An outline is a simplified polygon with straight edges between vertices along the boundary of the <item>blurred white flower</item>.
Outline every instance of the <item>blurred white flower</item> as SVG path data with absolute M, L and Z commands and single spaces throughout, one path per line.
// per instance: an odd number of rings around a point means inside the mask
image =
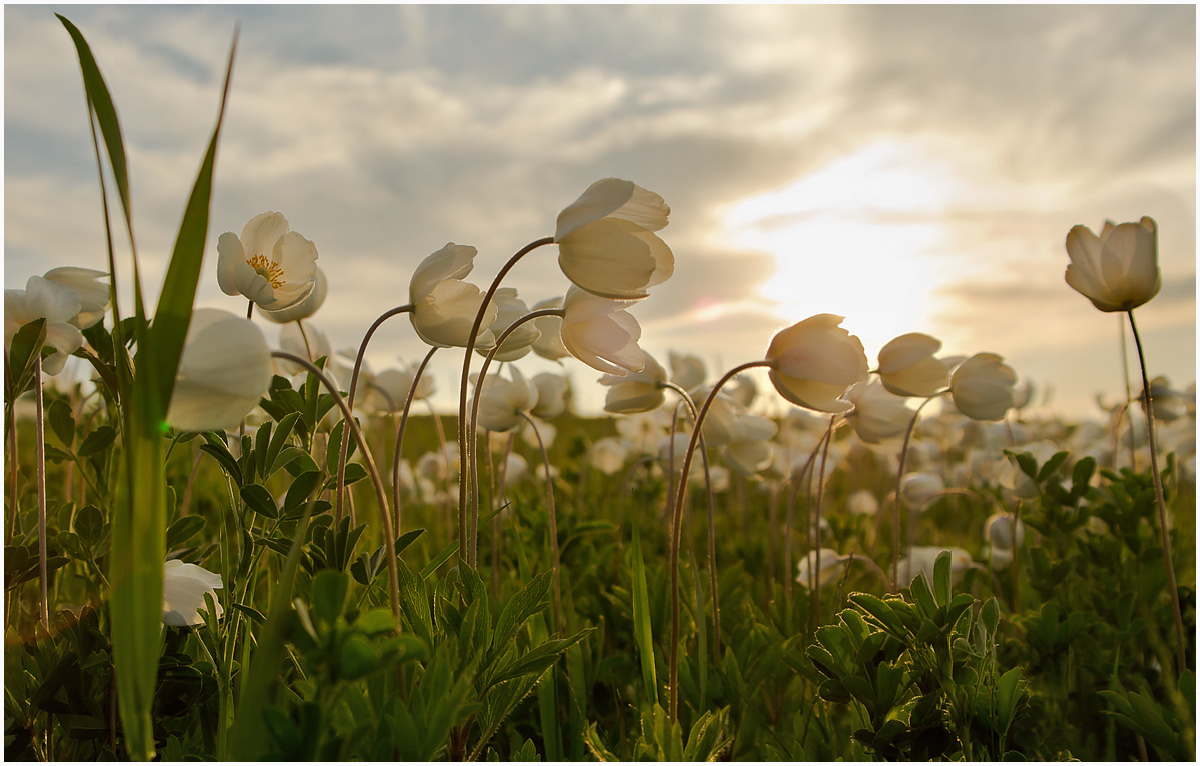
M 69 288 L 77 294 L 80 302 L 79 312 L 70 322 L 81 329 L 86 329 L 101 321 L 108 308 L 110 293 L 110 286 L 100 280 L 108 276 L 107 272 L 78 267 L 58 267 L 46 272 L 44 278 Z
M 236 428 L 267 391 L 273 377 L 270 351 L 260 329 L 249 320 L 221 310 L 200 308 L 193 310 L 166 419 L 171 426 L 184 431 L 203 431 Z
M 669 351 L 669 362 L 671 370 L 670 382 L 674 383 L 690 393 L 703 386 L 706 376 L 706 368 L 698 356 L 681 354 L 674 351 Z
M 754 476 L 769 467 L 773 459 L 773 448 L 770 441 L 777 432 L 777 425 L 769 419 L 747 413 L 743 410 L 737 414 L 734 419 L 731 439 L 725 447 L 723 453 L 723 459 L 730 469 L 745 477 Z
M 912 420 L 913 411 L 906 406 L 904 398 L 889 391 L 885 385 L 874 379 L 869 379 L 854 384 L 845 396 L 855 407 L 846 417 L 860 439 L 869 444 L 877 444 L 883 441 L 899 437 L 904 434 Z
M 905 474 L 901 481 L 900 493 L 901 499 L 907 508 L 918 511 L 923 510 L 935 497 L 939 493 L 945 490 L 945 485 L 941 477 L 934 474 L 921 472 L 913 472 Z
M 666 226 L 670 210 L 661 197 L 626 180 L 607 178 L 593 184 L 574 202 L 559 213 L 554 240 L 559 244 L 559 263 L 564 274 L 576 285 L 598 296 L 614 299 L 633 299 L 645 297 L 647 289 L 668 279 L 673 274 L 674 258 L 666 244 L 653 233 Z
M 439 347 L 465 347 L 484 296 L 475 285 L 462 281 L 473 269 L 473 260 L 478 251 L 473 247 L 449 243 L 441 249 L 424 259 L 414 272 L 409 286 L 409 301 L 413 308 L 409 314 L 410 320 L 419 337 L 428 344 Z M 489 328 L 495 320 L 497 309 L 494 302 L 489 302 L 476 339 L 475 348 L 489 349 L 495 344 L 495 336 Z
M 634 303 L 599 297 L 572 285 L 565 296 L 560 335 L 562 344 L 574 358 L 603 373 L 620 376 L 641 371 L 645 365 L 645 357 L 638 345 L 642 330 L 635 318 L 623 308 Z
M 533 321 L 540 333 L 532 346 L 534 353 L 543 358 L 554 361 L 570 356 L 570 352 L 566 349 L 561 339 L 562 316 L 542 316 Z M 537 311 L 549 309 L 563 309 L 564 300 L 561 296 L 542 301 L 534 305 L 532 310 Z
M 240 237 L 230 232 L 223 233 L 218 240 L 218 283 L 225 294 L 233 296 L 243 295 L 263 310 L 276 311 L 290 307 L 302 300 L 313 290 L 318 254 L 314 244 L 290 229 L 287 219 L 280 213 L 266 212 L 255 217 L 246 224 Z
M 851 493 L 846 500 L 846 505 L 847 509 L 851 514 L 864 516 L 873 515 L 878 512 L 879 506 L 877 498 L 870 490 L 864 489 L 858 489 Z
M 387 403 L 383 409 L 392 413 L 401 410 L 412 386 L 418 366 L 414 365 L 404 369 L 389 368 L 379 373 L 374 376 L 373 385 L 386 394 L 385 398 Z M 423 374 L 413 395 L 414 401 L 428 398 L 434 392 L 434 382 L 428 375 Z
M 932 356 L 941 348 L 941 341 L 921 333 L 909 333 L 897 337 L 890 341 L 879 351 L 878 358 L 879 366 L 877 371 L 885 388 L 893 394 L 904 397 L 930 397 L 944 390 L 948 386 L 949 369 L 947 363 Z
M 619 440 L 613 437 L 603 437 L 592 444 L 589 450 L 589 459 L 591 466 L 605 474 L 610 476 L 615 474 L 623 468 L 628 457 L 628 451 Z
M 897 563 L 899 582 L 904 583 L 911 583 L 919 573 L 924 573 L 928 582 L 932 585 L 936 559 L 943 551 L 951 552 L 951 581 L 957 581 L 967 569 L 975 565 L 973 558 L 966 550 L 957 547 L 945 548 L 937 546 L 913 546 L 910 551 L 910 555 L 900 559 Z
M 550 418 L 559 416 L 566 411 L 566 396 L 568 389 L 568 382 L 564 376 L 548 372 L 544 372 L 533 376 L 532 381 L 538 392 L 537 403 L 531 413 L 539 418 Z
M 600 384 L 610 387 L 605 404 L 605 410 L 614 414 L 630 414 L 656 409 L 663 404 L 665 397 L 663 384 L 667 382 L 667 372 L 650 354 L 644 354 L 644 366 L 640 371 L 619 375 L 605 375 L 598 380 Z
M 822 547 L 819 554 L 820 559 L 819 570 L 817 563 L 818 551 L 811 551 L 797 563 L 797 575 L 795 581 L 807 589 L 812 589 L 819 573 L 820 588 L 840 582 L 848 565 L 849 558 L 841 556 L 834 550 Z
M 498 341 L 501 335 L 530 312 L 525 302 L 519 298 L 515 288 L 505 287 L 496 290 L 493 297 L 493 302 L 496 308 L 496 317 L 487 328 Z M 502 362 L 511 362 L 526 356 L 530 351 L 533 343 L 539 338 L 540 332 L 535 321 L 528 321 L 517 326 L 495 353 L 495 360 Z M 483 356 L 491 353 L 490 348 L 481 348 L 477 345 L 476 352 Z
M 490 374 L 477 384 L 477 395 L 480 399 L 478 421 L 480 427 L 493 431 L 509 431 L 523 422 L 522 413 L 527 413 L 536 405 L 538 393 L 536 387 L 516 367 L 509 365 L 510 380 L 506 380 L 498 374 Z
M 954 373 L 951 382 L 951 394 L 954 405 L 963 414 L 973 419 L 996 421 L 1003 419 L 1014 403 L 1014 388 L 1017 378 L 1015 371 L 1004 363 L 1001 356 L 987 352 L 977 354 L 961 364 Z
M 204 623 L 204 618 L 199 614 L 199 610 L 206 609 L 205 594 L 211 592 L 215 605 L 217 618 L 221 617 L 224 611 L 217 597 L 216 590 L 223 588 L 222 577 L 199 566 L 174 559 L 165 562 L 163 580 L 163 606 L 162 621 L 165 626 L 196 626 Z
M 83 345 L 83 337 L 79 329 L 73 322 L 81 310 L 80 298 L 74 290 L 55 281 L 31 275 L 25 289 L 6 289 L 4 314 L 5 328 L 5 352 L 10 352 L 13 337 L 21 327 L 40 318 L 46 318 L 44 345 L 55 349 L 54 353 L 42 361 L 42 372 L 48 375 L 57 375 L 62 369 L 68 356 Z
M 622 442 L 634 453 L 640 455 L 654 455 L 659 443 L 665 437 L 670 426 L 670 414 L 662 410 L 654 409 L 643 412 L 636 412 L 628 416 L 616 419 L 616 428 L 621 437 Z

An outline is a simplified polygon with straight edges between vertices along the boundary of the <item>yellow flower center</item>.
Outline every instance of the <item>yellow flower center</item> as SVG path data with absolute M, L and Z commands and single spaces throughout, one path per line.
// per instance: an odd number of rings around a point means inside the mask
M 280 288 L 283 284 L 282 274 L 283 270 L 279 264 L 269 260 L 265 255 L 257 254 L 245 262 L 252 267 L 255 272 L 266 278 L 273 288 Z

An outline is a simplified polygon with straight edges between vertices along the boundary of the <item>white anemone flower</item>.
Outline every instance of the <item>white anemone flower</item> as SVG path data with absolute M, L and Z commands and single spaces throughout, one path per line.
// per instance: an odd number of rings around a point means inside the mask
M 48 375 L 56 375 L 61 371 L 68 356 L 83 345 L 83 338 L 79 329 L 72 321 L 80 312 L 80 299 L 75 291 L 57 282 L 36 276 L 30 276 L 24 289 L 5 289 L 4 330 L 5 352 L 10 350 L 13 337 L 21 327 L 40 318 L 46 319 L 44 346 L 54 348 L 55 352 L 42 361 L 42 372 Z
M 532 409 L 532 414 L 539 418 L 549 418 L 556 417 L 565 412 L 567 408 L 566 397 L 569 387 L 567 380 L 563 376 L 548 372 L 543 372 L 534 376 L 532 381 L 538 391 L 537 405 Z
M 556 361 L 571 355 L 563 343 L 561 338 L 562 316 L 547 315 L 532 320 L 540 333 L 539 337 L 534 341 L 532 346 L 534 353 L 541 357 L 552 361 Z M 539 311 L 549 309 L 562 309 L 564 304 L 564 297 L 557 297 L 539 302 L 533 306 L 533 311 Z
M 771 466 L 774 454 L 771 442 L 777 431 L 776 423 L 767 418 L 743 412 L 738 413 L 734 420 L 732 438 L 723 450 L 723 459 L 732 470 L 745 477 L 754 476 Z
M 488 374 L 478 385 L 477 394 L 480 398 L 478 423 L 482 428 L 492 431 L 508 431 L 523 423 L 522 413 L 530 412 L 537 403 L 538 391 L 535 385 L 524 376 L 516 367 L 509 366 L 511 380 L 506 380 L 498 374 Z
M 462 281 L 473 269 L 473 260 L 478 251 L 474 247 L 449 243 L 444 247 L 427 257 L 416 269 L 410 282 L 409 301 L 413 308 L 409 315 L 412 324 L 419 337 L 428 344 L 439 347 L 465 347 L 484 296 L 474 284 Z M 496 319 L 497 308 L 494 302 L 488 304 L 475 343 L 475 348 L 489 349 L 495 344 L 495 337 L 489 327 Z
M 235 428 L 258 403 L 267 390 L 273 377 L 270 350 L 260 329 L 249 320 L 221 310 L 201 308 L 193 311 L 167 415 L 167 423 L 182 431 L 203 431 Z
M 839 326 L 844 317 L 828 314 L 819 314 L 797 323 L 777 333 L 770 344 L 765 357 L 772 363 L 769 376 L 779 394 L 794 404 L 821 412 L 838 413 L 851 409 L 853 405 L 843 397 L 850 386 L 868 376 L 868 365 L 861 341 Z
M 809 589 L 813 588 L 818 572 L 820 586 L 824 587 L 841 582 L 849 562 L 849 556 L 841 556 L 835 550 L 827 548 L 821 548 L 819 552 L 820 563 L 818 568 L 817 560 L 818 555 L 817 551 L 811 551 L 797 563 L 797 575 L 794 581 Z
M 108 308 L 110 295 L 109 285 L 99 280 L 109 276 L 107 272 L 79 267 L 58 267 L 46 272 L 44 278 L 69 288 L 77 294 L 80 302 L 80 308 L 78 313 L 70 322 L 81 330 L 91 327 L 101 321 Z
M 290 307 L 276 311 L 263 310 L 261 313 L 269 320 L 280 324 L 284 324 L 310 318 L 323 304 L 327 296 L 328 286 L 327 278 L 321 269 L 318 267 L 312 279 L 312 290 L 306 297 Z
M 628 414 L 644 412 L 656 409 L 663 404 L 665 397 L 664 391 L 667 380 L 666 370 L 648 353 L 644 353 L 644 366 L 640 371 L 619 375 L 612 374 L 601 377 L 598 383 L 610 387 L 605 403 L 605 410 L 614 414 Z
M 563 309 L 564 313 L 560 332 L 563 345 L 574 358 L 601 372 L 617 376 L 640 372 L 645 365 L 644 355 L 638 344 L 641 334 L 640 326 L 634 317 L 622 308 L 632 302 L 599 297 L 572 285 L 565 296 Z
M 894 395 L 905 397 L 930 397 L 946 389 L 949 377 L 949 367 L 945 361 L 934 358 L 933 354 L 941 348 L 941 341 L 921 333 L 908 333 L 892 339 L 878 353 L 878 370 L 883 386 Z
M 288 308 L 303 300 L 313 290 L 318 254 L 314 244 L 290 229 L 287 219 L 280 213 L 266 212 L 250 220 L 239 237 L 231 232 L 222 233 L 218 241 L 218 282 L 223 292 L 232 296 L 243 295 L 263 310 L 276 311 Z
M 488 329 L 497 340 L 511 327 L 531 312 L 526 303 L 518 297 L 516 288 L 507 287 L 497 289 L 492 299 L 496 309 L 496 316 Z M 500 362 L 511 362 L 526 356 L 531 350 L 533 343 L 541 336 L 536 321 L 527 321 L 517 326 L 496 351 L 494 359 Z M 490 348 L 479 348 L 477 343 L 476 352 L 485 356 L 490 353 Z
M 1017 378 L 1015 371 L 1004 363 L 1001 356 L 991 353 L 979 353 L 959 365 L 951 380 L 951 394 L 954 405 L 963 415 L 976 420 L 998 421 L 1004 418 L 1007 412 L 1014 404 L 1014 389 Z
M 889 391 L 884 384 L 872 379 L 856 383 L 845 396 L 854 405 L 854 409 L 846 416 L 861 441 L 870 444 L 875 444 L 901 436 L 907 430 L 914 412 L 906 406 L 904 398 Z
M 591 466 L 606 475 L 612 476 L 623 468 L 629 456 L 629 450 L 617 439 L 613 437 L 602 437 L 591 445 L 588 453 Z
M 198 611 L 206 608 L 205 594 L 212 593 L 217 618 L 221 617 L 224 611 L 217 598 L 216 589 L 223 589 L 222 577 L 195 564 L 185 563 L 175 558 L 164 563 L 162 623 L 169 626 L 194 626 L 204 624 L 204 619 Z
M 674 258 L 668 246 L 653 233 L 666 225 L 670 210 L 661 197 L 626 180 L 607 178 L 593 184 L 573 203 L 561 211 L 558 217 L 554 240 L 559 246 L 559 263 L 563 272 L 574 284 L 598 296 L 616 299 L 633 299 L 645 297 L 647 289 L 668 279 L 673 274 Z

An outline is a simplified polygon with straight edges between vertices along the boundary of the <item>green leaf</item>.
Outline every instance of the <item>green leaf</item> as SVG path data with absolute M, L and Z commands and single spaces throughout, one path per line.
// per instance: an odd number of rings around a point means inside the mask
M 318 620 L 328 626 L 332 626 L 343 611 L 350 586 L 350 577 L 342 571 L 322 570 L 316 574 L 313 580 L 311 590 L 311 605 L 310 614 Z
M 178 547 L 198 533 L 204 528 L 206 522 L 202 516 L 190 515 L 179 519 L 168 528 L 166 537 L 168 550 L 172 550 Z
M 20 328 L 12 337 L 9 353 L 9 374 L 12 379 L 6 379 L 6 386 L 10 387 L 6 401 L 12 403 L 19 394 L 23 393 L 32 381 L 33 364 L 45 343 L 46 332 L 45 327 L 47 321 L 43 318 L 38 318 Z
M 114 429 L 109 426 L 105 425 L 99 427 L 94 431 L 88 434 L 78 449 L 78 453 L 80 457 L 89 457 L 100 453 L 112 445 L 115 440 L 116 433 Z
M 919 572 L 917 576 L 912 582 L 910 586 L 910 591 L 913 597 L 915 603 L 923 612 L 925 617 L 931 617 L 937 612 L 937 603 L 926 579 L 924 572 Z
M 75 532 L 79 534 L 80 538 L 91 548 L 99 542 L 103 533 L 105 524 L 102 512 L 96 506 L 88 505 L 78 511 L 75 518 L 74 525 Z
M 1007 731 L 1015 716 L 1023 685 L 1020 680 L 1021 672 L 1019 667 L 1015 667 L 1004 673 L 997 683 L 997 712 L 1002 731 Z
M 864 593 L 854 593 L 849 596 L 849 601 L 874 618 L 887 630 L 898 638 L 903 638 L 906 634 L 904 625 L 893 609 L 886 603 L 873 595 Z
M 550 572 L 544 572 L 536 577 L 524 587 L 510 598 L 498 618 L 492 640 L 491 649 L 488 662 L 501 655 L 507 648 L 521 626 L 533 615 L 544 611 L 550 603 L 549 595 L 552 578 Z
M 944 607 L 949 603 L 951 590 L 951 564 L 952 554 L 948 551 L 942 551 L 935 560 L 934 573 L 934 593 L 937 606 Z
M 259 514 L 274 519 L 279 517 L 279 510 L 269 491 L 264 486 L 257 484 L 249 484 L 240 488 L 240 496 L 249 508 Z
M 283 503 L 282 514 L 285 518 L 293 511 L 301 507 L 309 500 L 312 493 L 319 483 L 322 475 L 320 471 L 315 470 L 305 472 L 297 476 L 293 481 L 287 492 Z
M 338 649 L 338 665 L 340 677 L 345 680 L 354 680 L 370 673 L 378 667 L 380 658 L 376 652 L 363 636 L 349 635 Z
M 62 444 L 69 449 L 72 445 L 75 437 L 75 423 L 71 407 L 64 399 L 56 399 L 51 401 L 46 409 L 47 420 L 52 431 Z
M 647 699 L 654 704 L 658 704 L 658 692 L 648 591 L 644 562 L 641 547 L 640 532 L 635 522 L 633 534 L 632 558 L 634 567 L 632 588 L 633 604 L 634 634 Z
M 1060 451 L 1053 455 L 1042 467 L 1037 475 L 1037 479 L 1038 483 L 1044 483 L 1063 465 L 1070 455 L 1070 451 Z

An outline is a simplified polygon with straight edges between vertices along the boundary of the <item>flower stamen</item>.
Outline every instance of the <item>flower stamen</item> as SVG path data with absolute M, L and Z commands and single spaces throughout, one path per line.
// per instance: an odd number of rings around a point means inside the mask
M 255 272 L 267 279 L 274 289 L 280 288 L 283 284 L 282 276 L 283 270 L 281 265 L 270 260 L 264 255 L 256 254 L 245 262 L 253 268 Z

